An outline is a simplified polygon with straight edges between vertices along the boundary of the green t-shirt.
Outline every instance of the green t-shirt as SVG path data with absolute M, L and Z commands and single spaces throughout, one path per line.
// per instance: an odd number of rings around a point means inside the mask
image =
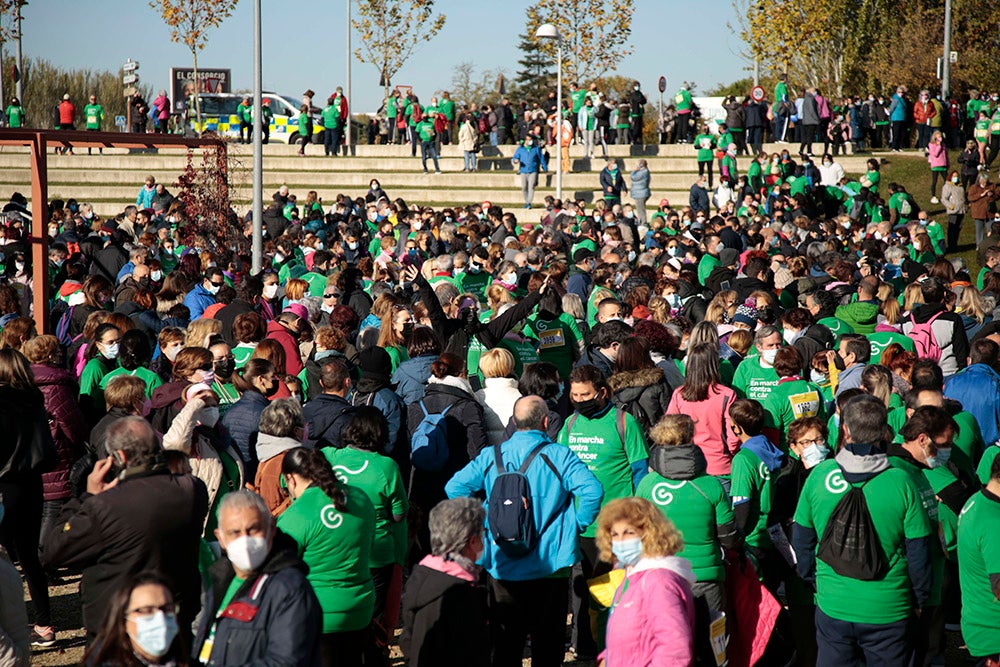
M 871 170 L 866 172 L 865 177 L 870 184 L 868 189 L 873 193 L 877 194 L 880 181 L 880 172 L 876 170 Z
M 757 455 L 748 449 L 742 447 L 734 456 L 732 461 L 730 493 L 734 508 L 743 503 L 749 503 L 749 515 L 747 523 L 745 541 L 747 545 L 760 549 L 770 549 L 774 548 L 767 530 L 767 520 L 771 509 L 772 495 L 770 479 L 770 471 Z
M 917 209 L 913 200 L 909 193 L 897 192 L 890 196 L 888 203 L 888 207 L 890 211 L 897 210 L 900 222 L 907 222 L 915 218 Z
M 870 364 L 879 364 L 881 356 L 887 347 L 893 343 L 898 343 L 906 350 L 913 353 L 916 352 L 914 343 L 910 338 L 899 333 L 889 332 L 877 332 L 865 335 L 870 342 L 871 353 Z
M 703 133 L 696 136 L 694 142 L 694 147 L 697 151 L 697 158 L 699 162 L 711 162 L 714 157 L 713 149 L 716 145 L 716 140 L 714 135 Z
M 718 257 L 708 253 L 705 253 L 699 261 L 697 270 L 699 282 L 703 285 L 712 272 L 720 263 L 720 261 Z
M 339 127 L 341 122 L 340 115 L 340 109 L 339 104 L 335 103 L 329 105 L 324 108 L 321 114 L 323 121 L 324 128 L 329 129 L 334 129 Z
M 406 556 L 407 546 L 407 520 L 395 522 L 393 516 L 406 516 L 409 507 L 406 492 L 398 465 L 391 459 L 375 452 L 359 450 L 351 447 L 336 448 L 326 447 L 321 450 L 331 465 L 336 476 L 341 483 L 358 488 L 364 492 L 374 507 L 375 515 L 374 539 L 370 560 L 370 568 L 374 569 L 393 564 L 403 565 Z
M 467 270 L 458 276 L 456 281 L 459 286 L 460 292 L 467 292 L 472 294 L 478 298 L 480 302 L 485 302 L 485 290 L 493 281 L 491 274 L 482 270 L 477 274 Z
M 597 316 L 598 305 L 604 300 L 610 298 L 616 298 L 615 294 L 607 288 L 594 286 L 587 300 L 587 320 L 588 326 L 592 329 L 596 326 L 597 322 L 596 318 Z
M 961 411 L 952 416 L 959 429 L 954 435 L 954 445 L 952 449 L 951 462 L 961 471 L 970 477 L 976 476 L 976 461 L 979 461 L 985 448 L 978 423 L 973 415 L 965 411 Z M 887 422 L 895 434 L 894 442 L 901 443 L 903 438 L 899 433 L 906 420 L 905 406 L 889 410 Z M 987 467 L 986 472 L 988 477 L 989 470 Z
M 523 372 L 524 366 L 540 361 L 538 352 L 535 346 L 530 340 L 524 339 L 514 338 L 507 336 L 500 341 L 499 346 L 505 348 L 512 354 L 514 361 L 514 371 L 515 377 L 520 377 Z
M 538 356 L 540 360 L 554 364 L 557 368 L 562 379 L 568 380 L 576 355 L 582 336 L 574 318 L 567 313 L 561 313 L 557 320 L 541 320 L 537 314 L 529 318 L 527 323 L 528 331 L 538 342 Z
M 162 385 L 163 381 L 158 374 L 144 367 L 139 367 L 132 371 L 119 367 L 104 375 L 100 382 L 100 387 L 102 391 L 106 389 L 108 385 L 114 378 L 125 375 L 129 375 L 138 377 L 144 381 L 146 385 L 146 396 L 151 399 L 155 389 Z
M 779 447 L 787 453 L 787 441 L 786 432 L 789 425 L 796 419 L 807 417 L 825 418 L 824 401 L 819 388 L 807 380 L 786 378 L 781 380 L 762 403 L 768 417 L 767 425 L 778 430 L 780 435 Z
M 343 485 L 347 498 L 346 511 L 340 512 L 334 506 L 330 498 L 318 487 L 308 487 L 277 520 L 277 527 L 297 542 L 299 555 L 309 567 L 307 578 L 319 600 L 323 615 L 323 633 L 356 631 L 366 628 L 371 621 L 375 599 L 370 570 L 370 559 L 375 528 L 375 510 L 367 496 L 355 486 Z
M 449 122 L 454 120 L 455 116 L 455 104 L 453 100 L 449 99 L 442 99 L 439 103 L 438 108 L 439 110 Z
M 647 445 L 640 424 L 630 415 L 624 412 L 625 440 L 623 444 L 618 431 L 619 409 L 612 406 L 593 420 L 574 412 L 566 421 L 559 434 L 558 443 L 571 449 L 599 480 L 604 491 L 602 505 L 614 499 L 632 496 L 634 492 L 632 464 L 649 459 Z M 592 537 L 596 535 L 597 524 L 596 520 L 581 534 L 585 537 Z
M 327 281 L 327 276 L 320 273 L 312 272 L 308 272 L 299 277 L 309 283 L 309 295 L 315 297 L 322 298 L 326 289 Z
M 692 105 L 692 97 L 689 91 L 685 89 L 680 89 L 674 97 L 675 109 L 679 112 L 687 112 L 691 111 Z
M 930 546 L 930 559 L 932 576 L 930 594 L 926 606 L 938 606 L 941 601 L 941 591 L 943 582 L 945 558 L 940 539 L 936 539 L 940 534 L 940 530 L 938 518 L 938 503 L 933 488 L 924 473 L 925 467 L 916 465 L 912 462 L 904 458 L 890 455 L 889 460 L 891 466 L 907 473 L 910 477 L 921 504 L 926 514 L 931 527 L 932 540 Z
M 1000 522 L 1000 503 L 993 497 L 987 496 L 985 490 L 976 494 L 967 501 L 959 517 L 958 536 L 958 557 L 962 603 L 961 630 L 971 656 L 982 657 L 1000 652 L 1000 603 L 994 593 L 990 576 L 1000 574 L 1000 530 L 996 530 Z
M 977 142 L 985 144 L 989 142 L 990 127 L 991 123 L 989 119 L 980 119 L 976 121 L 974 131 L 974 136 Z
M 699 582 L 724 580 L 724 570 L 721 548 L 718 540 L 717 527 L 735 521 L 729 497 L 719 479 L 706 474 L 689 480 L 670 480 L 652 471 L 639 484 L 634 496 L 652 501 L 676 527 L 683 537 L 684 549 L 676 555 L 689 560 Z
M 572 113 L 577 114 L 585 102 L 587 95 L 586 89 L 579 89 L 570 91 L 570 98 L 572 102 Z
M 927 537 L 931 531 L 930 523 L 908 473 L 890 467 L 865 483 L 862 488 L 888 567 L 885 577 L 874 581 L 863 581 L 839 575 L 824 561 L 816 559 L 816 604 L 824 614 L 836 619 L 853 623 L 884 624 L 907 619 L 912 612 L 913 604 L 905 554 L 905 540 Z M 835 460 L 827 460 L 817 465 L 806 479 L 794 516 L 794 523 L 812 529 L 821 537 L 834 510 L 849 486 Z
M 783 100 L 788 97 L 787 87 L 786 83 L 780 80 L 776 85 L 774 91 L 774 102 L 777 103 Z
M 732 385 L 739 397 L 752 399 L 764 403 L 770 394 L 778 385 L 780 379 L 773 367 L 762 367 L 759 358 L 748 358 L 738 366 L 734 375 Z
M 819 320 L 817 323 L 826 326 L 834 335 L 835 339 L 844 334 L 849 334 L 854 333 L 854 329 L 850 325 L 836 317 L 827 317 Z
M 393 373 L 399 366 L 401 362 L 409 360 L 407 349 L 402 346 L 391 346 L 384 348 L 389 356 L 391 361 Z
M 84 116 L 86 123 L 86 129 L 91 130 L 99 130 L 103 121 L 105 116 L 103 107 L 99 104 L 87 104 L 84 109 Z
M 420 139 L 424 142 L 430 142 L 434 140 L 435 134 L 434 122 L 430 118 L 425 116 L 416 127 Z
M 21 128 L 24 124 L 25 114 L 23 107 L 19 105 L 17 106 L 11 105 L 7 107 L 5 112 L 8 120 L 8 124 L 10 128 L 15 129 Z
M 86 396 L 90 398 L 97 413 L 102 415 L 105 411 L 104 393 L 101 386 L 104 377 L 118 366 L 118 362 L 114 360 L 108 360 L 99 354 L 88 361 L 84 367 L 80 379 L 80 397 Z
M 954 561 L 957 557 L 957 539 L 958 515 L 944 502 L 937 502 L 940 542 L 945 555 L 948 560 Z M 944 489 L 958 482 L 958 479 L 949 466 L 940 465 L 932 469 L 925 468 L 920 470 L 929 483 L 937 499 Z
M 252 356 L 256 346 L 254 344 L 240 343 L 231 349 L 234 357 L 235 363 L 237 369 L 243 368 Z

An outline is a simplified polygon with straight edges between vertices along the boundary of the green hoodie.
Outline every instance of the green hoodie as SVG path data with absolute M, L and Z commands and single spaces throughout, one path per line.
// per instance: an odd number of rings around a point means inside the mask
M 836 318 L 845 322 L 853 329 L 854 333 L 867 335 L 874 333 L 877 322 L 877 318 L 879 310 L 879 305 L 871 302 L 862 302 L 860 301 L 837 307 L 835 314 Z

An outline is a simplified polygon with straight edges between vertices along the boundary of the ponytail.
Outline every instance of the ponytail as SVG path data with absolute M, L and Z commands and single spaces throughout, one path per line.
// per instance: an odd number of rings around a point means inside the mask
M 320 450 L 297 447 L 286 452 L 283 458 L 281 469 L 283 475 L 294 474 L 308 480 L 322 491 L 332 502 L 336 510 L 340 512 L 346 512 L 346 493 L 338 481 L 329 462 Z
M 254 378 L 266 375 L 270 373 L 275 373 L 275 367 L 269 360 L 261 358 L 253 358 L 248 360 L 245 366 L 235 372 L 232 377 L 232 383 L 235 389 L 241 394 L 250 391 L 259 391 L 253 383 Z

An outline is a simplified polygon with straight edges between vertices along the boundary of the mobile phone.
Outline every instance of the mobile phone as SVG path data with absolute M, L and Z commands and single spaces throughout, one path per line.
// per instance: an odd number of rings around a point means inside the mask
M 720 287 L 722 291 L 726 291 L 730 290 L 730 281 L 726 280 L 726 281 L 721 282 Z

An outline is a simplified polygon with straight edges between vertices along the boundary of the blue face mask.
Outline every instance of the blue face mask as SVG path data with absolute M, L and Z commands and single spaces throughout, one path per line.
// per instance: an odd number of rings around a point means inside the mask
M 936 453 L 936 461 L 939 466 L 945 466 L 949 463 L 951 456 L 952 450 L 951 446 L 946 448 L 939 448 Z M 2 517 L 1 513 L 0 517 Z
M 178 632 L 178 624 L 175 614 L 168 614 L 158 610 L 155 614 L 136 618 L 136 635 L 134 639 L 140 648 L 146 653 L 152 656 L 159 657 L 167 653 Z
M 624 566 L 633 566 L 638 562 L 642 555 L 642 542 L 641 538 L 633 538 L 629 539 L 612 542 L 612 552 L 620 564 Z
M 807 468 L 811 468 L 817 465 L 826 459 L 830 451 L 829 447 L 813 444 L 804 449 L 801 459 L 803 463 Z

